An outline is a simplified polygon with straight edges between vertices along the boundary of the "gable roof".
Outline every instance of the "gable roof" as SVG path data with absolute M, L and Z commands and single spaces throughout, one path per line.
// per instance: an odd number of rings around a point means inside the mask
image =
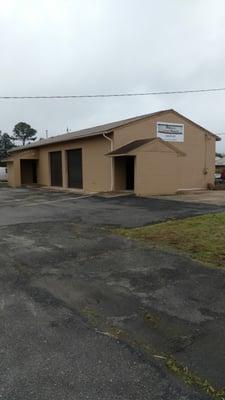
M 124 155 L 128 154 L 134 150 L 148 143 L 162 143 L 162 144 L 178 154 L 183 156 L 186 154 L 180 150 L 175 146 L 169 143 L 164 141 L 160 138 L 151 138 L 149 139 L 143 139 L 135 140 L 123 146 L 122 146 L 107 154 L 105 155 L 110 156 L 117 156 Z
M 112 133 L 114 129 L 136 122 L 140 120 L 145 119 L 150 117 L 159 116 L 169 112 L 172 112 L 198 127 L 200 128 L 208 134 L 216 138 L 216 140 L 222 140 L 218 136 L 192 121 L 176 111 L 172 109 L 167 109 L 156 112 L 142 115 L 126 119 L 104 124 L 89 128 L 76 131 L 55 136 L 51 137 L 47 139 L 42 139 L 38 141 L 29 144 L 25 146 L 21 146 L 13 148 L 14 149 L 9 150 L 9 153 L 16 152 L 22 150 L 39 147 L 45 146 L 61 142 L 65 142 L 95 136 L 102 135 L 103 133 L 107 134 Z
M 123 146 L 122 146 L 111 152 L 106 154 L 107 155 L 111 156 L 118 155 L 126 154 L 134 150 L 143 145 L 152 141 L 154 139 L 138 139 L 140 140 L 135 140 Z

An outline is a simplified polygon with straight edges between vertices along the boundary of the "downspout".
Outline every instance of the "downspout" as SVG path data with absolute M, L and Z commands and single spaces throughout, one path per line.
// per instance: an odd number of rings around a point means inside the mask
M 111 157 L 111 192 L 113 192 L 114 188 L 114 178 L 113 163 L 113 157 Z M 103 137 L 111 142 L 111 153 L 113 150 L 113 139 L 112 139 L 109 137 L 104 133 L 103 132 Z

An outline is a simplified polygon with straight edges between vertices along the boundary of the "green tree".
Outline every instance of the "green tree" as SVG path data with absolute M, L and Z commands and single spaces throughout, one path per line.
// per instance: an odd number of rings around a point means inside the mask
M 216 156 L 217 157 L 223 158 L 225 154 L 223 153 L 218 153 L 217 151 Z
M 36 140 L 36 135 L 37 131 L 34 129 L 28 124 L 24 122 L 20 122 L 16 124 L 13 130 L 14 135 L 12 140 L 21 141 L 23 146 L 27 143 L 26 142 L 31 140 L 32 141 Z
M 2 133 L 0 130 L 0 163 L 1 161 L 1 160 L 7 157 L 7 153 L 14 145 L 12 141 L 10 136 L 6 133 Z

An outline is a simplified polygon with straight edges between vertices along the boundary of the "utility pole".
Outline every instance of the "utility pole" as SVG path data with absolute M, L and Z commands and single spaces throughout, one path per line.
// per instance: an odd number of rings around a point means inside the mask
M 48 137 L 48 130 L 45 131 L 46 135 L 46 140 Z

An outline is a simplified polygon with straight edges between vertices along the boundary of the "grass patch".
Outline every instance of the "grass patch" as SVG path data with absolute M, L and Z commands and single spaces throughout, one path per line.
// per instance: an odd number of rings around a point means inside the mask
M 218 400 L 224 400 L 225 398 L 225 390 L 224 388 L 218 389 L 212 386 L 208 380 L 207 379 L 203 379 L 178 362 L 172 356 L 168 356 L 166 360 L 166 365 L 169 370 L 184 380 L 184 382 L 191 386 L 193 385 L 197 387 L 204 392 L 211 396 L 213 399 Z
M 225 268 L 225 212 L 221 213 L 211 214 L 184 219 L 166 222 L 139 228 L 123 229 L 117 229 L 113 231 L 117 233 L 133 239 L 143 240 L 160 246 L 173 248 L 184 252 L 191 256 L 194 259 L 206 263 L 215 265 L 219 267 Z

